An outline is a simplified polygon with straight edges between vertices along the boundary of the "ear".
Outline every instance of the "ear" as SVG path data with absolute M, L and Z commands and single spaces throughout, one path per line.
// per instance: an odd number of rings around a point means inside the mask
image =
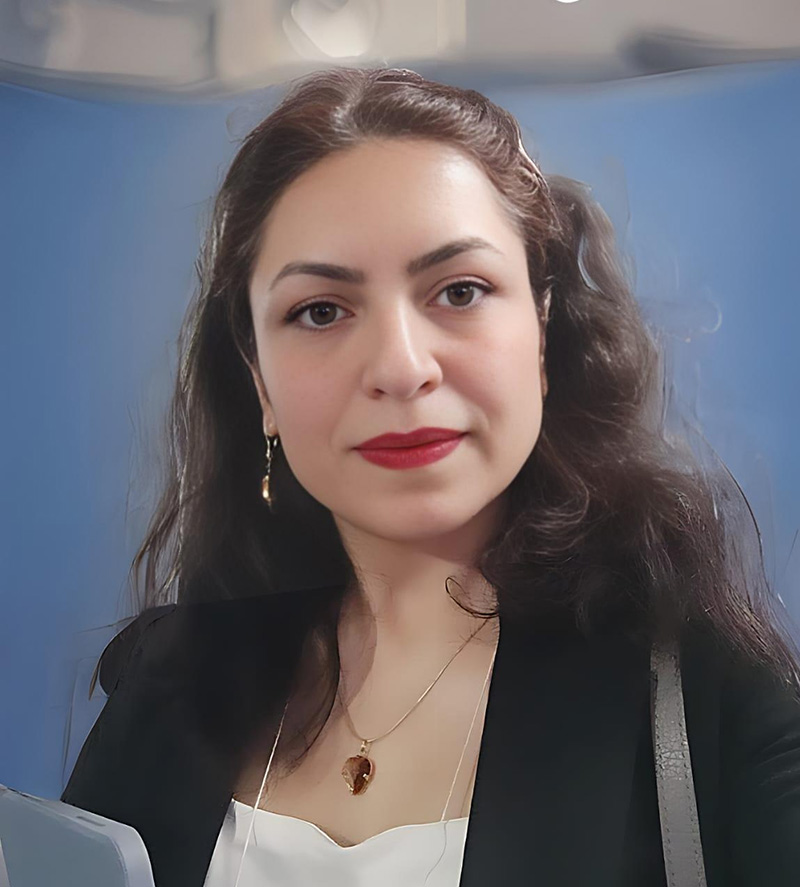
M 263 427 L 265 436 L 277 434 L 277 428 L 272 408 L 268 398 L 265 385 L 261 376 L 260 370 L 249 361 L 246 361 L 254 382 L 261 407 L 263 416 Z

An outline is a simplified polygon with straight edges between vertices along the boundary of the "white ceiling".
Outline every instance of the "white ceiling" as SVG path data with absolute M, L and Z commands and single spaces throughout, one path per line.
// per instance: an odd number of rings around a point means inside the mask
M 0 0 L 0 79 L 71 94 L 100 93 L 151 97 L 204 97 L 273 84 L 329 64 L 406 65 L 424 72 L 481 70 L 488 78 L 534 82 L 592 81 L 686 68 L 763 59 L 800 57 L 800 2 L 793 0 L 582 0 L 567 3 L 551 0 Z

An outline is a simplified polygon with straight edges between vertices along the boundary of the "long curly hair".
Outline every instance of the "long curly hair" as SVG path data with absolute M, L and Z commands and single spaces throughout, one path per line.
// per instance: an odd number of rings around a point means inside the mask
M 496 610 L 504 619 L 535 622 L 567 619 L 586 633 L 617 626 L 644 643 L 691 620 L 705 622 L 721 639 L 798 684 L 798 654 L 765 574 L 757 529 L 743 494 L 726 470 L 703 470 L 685 440 L 666 431 L 664 367 L 658 334 L 647 327 L 618 256 L 611 222 L 583 184 L 561 176 L 544 176 L 525 151 L 518 121 L 479 92 L 434 82 L 406 69 L 358 69 L 343 67 L 317 72 L 292 83 L 275 109 L 245 137 L 217 194 L 197 269 L 199 284 L 179 336 L 179 368 L 168 422 L 169 454 L 165 484 L 147 535 L 131 566 L 138 608 L 345 584 L 356 576 L 329 512 L 300 486 L 279 448 L 272 472 L 277 513 L 269 513 L 259 493 L 265 465 L 261 409 L 247 364 L 257 365 L 248 289 L 262 223 L 286 187 L 309 167 L 331 154 L 375 138 L 424 138 L 455 146 L 479 164 L 495 188 L 525 243 L 532 292 L 546 329 L 546 372 L 549 384 L 538 443 L 512 483 L 505 519 L 474 565 L 497 592 Z M 338 593 L 306 625 L 322 640 L 315 684 L 322 688 L 316 722 L 319 729 L 332 705 L 338 677 L 335 625 L 342 594 Z

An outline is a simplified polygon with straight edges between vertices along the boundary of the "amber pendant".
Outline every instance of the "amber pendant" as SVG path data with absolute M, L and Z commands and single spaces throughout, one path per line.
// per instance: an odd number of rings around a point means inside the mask
M 369 748 L 369 743 L 362 741 L 361 749 L 359 754 L 348 758 L 345 762 L 341 772 L 344 779 L 352 795 L 359 795 L 364 793 L 369 785 L 374 774 L 375 769 L 373 761 L 366 754 Z

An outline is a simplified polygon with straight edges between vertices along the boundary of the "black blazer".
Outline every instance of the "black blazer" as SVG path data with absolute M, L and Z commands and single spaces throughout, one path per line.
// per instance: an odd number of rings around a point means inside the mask
M 650 721 L 649 651 L 613 631 L 587 638 L 572 629 L 522 629 L 501 618 L 499 643 L 491 682 L 460 883 L 461 887 L 556 887 L 660 887 L 665 883 Z M 78 758 L 61 800 L 136 827 L 149 850 L 157 887 L 202 887 L 236 778 L 226 728 L 249 703 L 237 690 L 240 668 L 255 668 L 266 676 L 277 657 L 287 656 L 286 619 L 326 589 L 207 604 L 163 607 L 147 611 L 116 637 L 103 658 L 100 679 L 109 697 Z M 764 670 L 747 664 L 694 625 L 681 637 L 681 661 L 687 722 L 708 887 L 798 887 L 800 883 L 800 697 Z

